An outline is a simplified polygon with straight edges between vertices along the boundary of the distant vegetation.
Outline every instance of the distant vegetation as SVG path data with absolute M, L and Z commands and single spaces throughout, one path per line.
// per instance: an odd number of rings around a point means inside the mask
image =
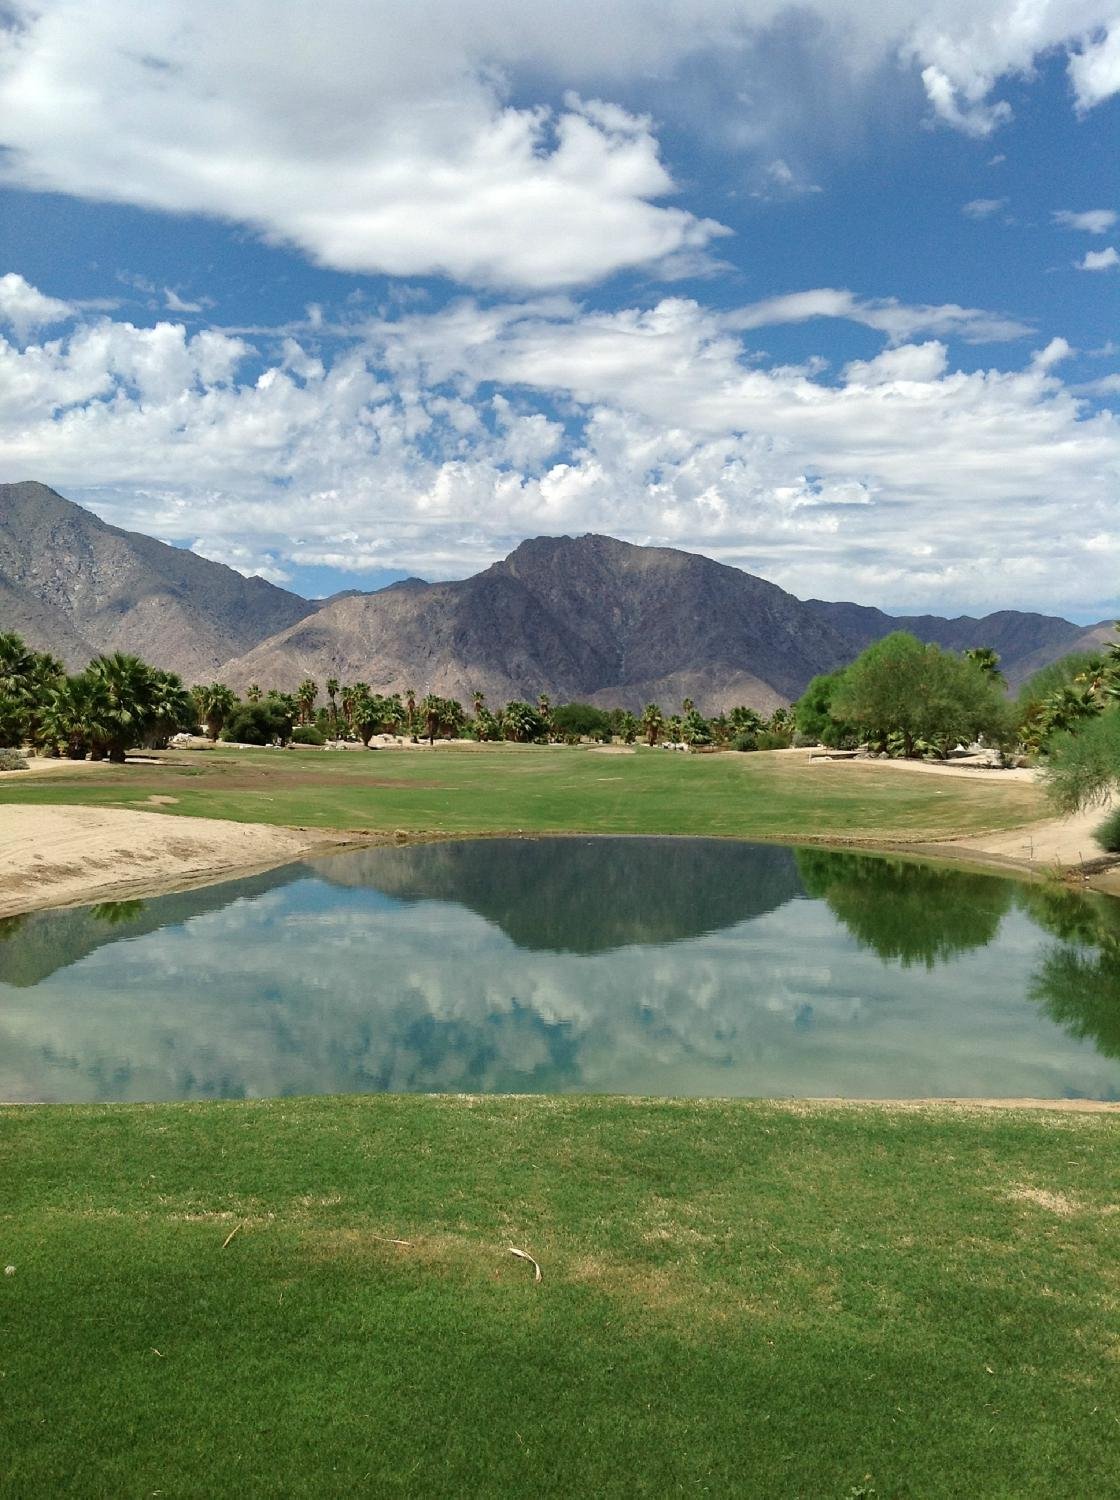
M 944 758 L 955 744 L 981 738 L 1005 753 L 1041 755 L 1047 767 L 1048 783 L 1057 801 L 1069 810 L 1104 796 L 1120 778 L 1120 640 L 1097 654 L 1077 653 L 1050 665 L 1027 681 L 1014 701 L 1006 695 L 996 653 L 984 647 L 958 654 L 924 643 L 904 632 L 897 632 L 871 645 L 847 668 L 814 677 L 793 710 L 798 740 L 842 748 L 866 744 L 879 753 Z
M 779 748 L 792 742 L 792 713 L 781 707 L 768 718 L 745 706 L 706 720 L 686 697 L 678 713 L 665 714 L 658 704 L 648 704 L 640 719 L 628 710 L 573 703 L 553 707 L 547 693 L 540 694 L 535 704 L 516 700 L 491 709 L 482 692 L 474 693 L 470 713 L 456 700 L 409 690 L 384 696 L 362 682 L 346 685 L 329 677 L 323 699 L 317 682 L 306 678 L 292 694 L 250 685 L 243 700 L 225 683 L 198 684 L 188 690 L 177 675 L 152 668 L 136 656 L 98 656 L 84 672 L 70 677 L 54 656 L 33 651 L 14 633 L 0 634 L 0 747 L 29 745 L 50 755 L 122 761 L 128 748 L 161 748 L 178 732 L 203 733 L 212 740 L 253 745 L 289 744 L 320 746 L 333 739 L 368 745 L 377 734 L 404 735 L 413 741 L 468 737 L 482 742 L 575 743 L 586 738 L 632 744 L 641 736 L 650 746 L 665 742 L 740 749 Z
M 98 657 L 80 674 L 67 675 L 56 657 L 31 650 L 15 633 L 0 634 L 0 748 L 30 746 L 49 755 L 122 761 L 128 748 L 159 748 L 183 730 L 237 744 L 322 746 L 333 739 L 368 745 L 379 733 L 426 740 L 468 738 L 483 742 L 574 743 L 586 740 L 747 752 L 818 743 L 835 748 L 865 747 L 888 756 L 946 758 L 956 745 L 980 739 L 1007 757 L 1026 754 L 1042 758 L 1051 796 L 1065 810 L 1104 800 L 1120 778 L 1120 640 L 1098 654 L 1077 653 L 1044 668 L 1009 699 L 994 650 L 982 646 L 957 654 L 900 631 L 874 642 L 847 667 L 813 678 L 797 703 L 766 716 L 745 704 L 708 718 L 686 697 L 675 712 L 651 701 L 641 713 L 574 702 L 553 706 L 548 694 L 491 708 L 482 692 L 474 692 L 469 710 L 456 700 L 413 691 L 382 695 L 363 682 L 345 685 L 328 677 L 324 691 L 309 677 L 291 694 L 250 684 L 243 699 L 221 681 L 187 688 L 178 677 L 122 653 Z

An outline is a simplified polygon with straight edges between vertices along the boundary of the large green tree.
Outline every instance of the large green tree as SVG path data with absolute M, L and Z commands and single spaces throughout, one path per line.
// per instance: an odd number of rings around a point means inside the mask
M 843 673 L 832 696 L 831 711 L 838 719 L 852 722 L 870 742 L 885 746 L 895 735 L 900 738 L 905 755 L 914 756 L 920 743 L 945 752 L 957 739 L 970 739 L 980 734 L 1006 737 L 1010 718 L 997 684 L 991 675 L 973 661 L 899 631 L 869 646 Z
M 859 730 L 856 725 L 842 720 L 834 710 L 834 703 L 845 673 L 841 670 L 815 676 L 809 683 L 794 707 L 793 714 L 796 732 L 805 741 L 818 742 L 832 748 L 851 747 L 859 741 Z

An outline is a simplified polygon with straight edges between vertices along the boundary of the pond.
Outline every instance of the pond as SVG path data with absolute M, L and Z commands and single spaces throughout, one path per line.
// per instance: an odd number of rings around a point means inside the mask
M 699 839 L 565 839 L 441 843 L 340 854 L 186 894 L 27 916 L 0 923 L 0 1099 L 65 1101 L 229 1098 L 358 1091 L 589 1092 L 702 1096 L 955 1096 L 1120 1098 L 1120 902 L 900 859 Z

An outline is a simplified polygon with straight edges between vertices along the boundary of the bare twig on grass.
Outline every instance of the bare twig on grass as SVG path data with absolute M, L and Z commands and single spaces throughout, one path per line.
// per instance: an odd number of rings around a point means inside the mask
M 244 1221 L 240 1221 L 227 1236 L 223 1242 L 221 1248 L 223 1250 L 228 1246 L 235 1236 L 243 1226 Z
M 533 1257 L 523 1250 L 510 1246 L 508 1248 L 510 1254 L 524 1260 L 529 1262 L 534 1268 L 534 1283 L 540 1283 L 543 1279 L 542 1271 L 539 1264 Z

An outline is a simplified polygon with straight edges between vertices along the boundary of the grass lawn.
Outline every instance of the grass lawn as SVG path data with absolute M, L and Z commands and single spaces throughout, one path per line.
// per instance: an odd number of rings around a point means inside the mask
M 222 1104 L 0 1110 L 0 1261 L 16 1269 L 0 1279 L 0 1491 L 6 1496 L 658 1496 L 1099 1497 L 1120 1494 L 1120 1258 L 1116 1253 L 1120 1116 L 712 1102 L 380 1096 Z M 540 1286 L 508 1246 L 530 1251 L 544 1267 Z
M 658 750 L 607 756 L 584 749 L 466 745 L 429 751 L 383 750 L 370 754 L 218 750 L 166 756 L 160 765 L 88 768 L 21 781 L 17 772 L 0 778 L 0 802 L 135 807 L 153 796 L 177 798 L 176 804 L 151 810 L 303 827 L 472 834 L 511 831 L 714 835 L 795 840 L 808 838 L 920 842 L 1017 826 L 1047 815 L 1042 794 L 1029 783 L 942 777 L 869 764 L 809 762 L 803 757 L 769 753 L 686 756 Z

